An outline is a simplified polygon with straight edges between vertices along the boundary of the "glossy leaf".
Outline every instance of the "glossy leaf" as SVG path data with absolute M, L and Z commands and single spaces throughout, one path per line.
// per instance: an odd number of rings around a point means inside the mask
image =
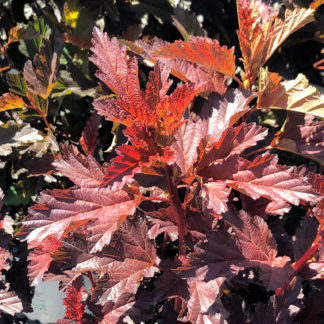
M 233 174 L 232 180 L 227 180 L 228 185 L 248 195 L 254 199 L 256 199 L 262 196 L 270 200 L 274 200 L 277 202 L 288 202 L 295 205 L 299 204 L 300 200 L 307 201 L 314 204 L 318 199 L 318 197 L 307 182 L 306 178 L 300 176 L 294 172 L 292 167 L 277 165 L 277 157 L 272 155 L 265 155 L 261 157 L 257 157 L 254 161 L 241 160 L 238 172 Z
M 110 301 L 114 301 L 126 292 L 135 293 L 139 285 L 140 280 L 144 277 L 152 277 L 158 270 L 159 259 L 156 255 L 156 251 L 152 241 L 149 240 L 147 236 L 147 228 L 144 221 L 140 221 L 134 222 L 130 221 L 126 221 L 116 234 L 119 239 L 119 250 L 123 251 L 123 260 L 120 260 L 117 255 L 116 260 L 107 264 L 97 264 L 101 268 L 94 269 L 106 274 L 98 280 L 98 290 L 96 294 L 99 305 L 103 305 Z
M 117 223 L 119 218 L 133 214 L 136 204 L 125 192 L 113 192 L 106 188 L 99 188 L 75 187 L 68 190 L 60 190 L 46 191 L 41 194 L 39 201 L 39 205 L 37 205 L 30 210 L 30 215 L 25 222 L 26 229 L 29 233 L 27 238 L 30 247 L 36 246 L 49 236 L 52 235 L 58 239 L 63 238 L 66 234 L 91 220 L 95 220 L 101 218 L 115 220 L 113 224 Z M 114 227 L 106 230 L 111 231 L 110 236 L 115 229 Z M 108 240 L 105 244 L 109 244 Z
M 237 0 L 238 15 L 239 23 L 239 29 L 237 32 L 240 43 L 243 59 L 245 74 L 246 79 L 252 84 L 258 76 L 259 70 L 272 55 L 281 44 L 294 32 L 314 20 L 314 11 L 310 9 L 298 8 L 292 10 L 286 9 L 284 21 L 275 17 L 279 14 L 261 17 L 258 6 L 255 1 Z
M 218 72 L 226 75 L 233 76 L 235 73 L 235 57 L 232 49 L 228 50 L 226 46 L 221 46 L 217 40 L 212 40 L 206 37 L 191 37 L 188 42 L 181 41 L 177 41 L 171 44 L 161 48 L 154 55 L 176 59 L 182 59 L 201 66 L 209 70 Z
M 308 81 L 304 75 L 299 74 L 295 80 L 285 81 L 279 83 L 280 78 L 279 78 L 278 74 L 270 73 L 266 70 L 262 70 L 259 88 L 258 109 L 283 109 L 285 110 L 310 114 L 317 118 L 324 119 L 324 96 L 314 87 L 309 85 Z

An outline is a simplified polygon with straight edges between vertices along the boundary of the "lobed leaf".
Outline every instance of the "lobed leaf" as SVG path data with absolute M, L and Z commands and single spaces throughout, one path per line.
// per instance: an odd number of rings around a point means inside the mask
M 28 85 L 28 89 L 32 92 L 38 95 L 44 99 L 48 98 L 57 80 L 56 75 L 56 71 L 59 65 L 59 56 L 62 49 L 62 44 L 56 44 L 54 47 L 48 40 L 44 40 L 42 45 L 40 49 L 40 53 L 35 55 L 33 62 L 29 60 L 25 63 L 24 70 L 24 76 L 27 81 Z
M 276 148 L 298 154 L 314 160 L 324 166 L 324 121 L 315 121 L 315 118 L 311 115 L 289 112 L 284 127 L 283 131 L 280 132 L 271 145 Z
M 173 43 L 160 48 L 154 55 L 174 59 L 182 59 L 201 66 L 209 71 L 215 71 L 230 76 L 235 76 L 235 62 L 234 49 L 229 49 L 225 46 L 220 46 L 219 42 L 206 37 L 191 37 L 188 42 L 181 41 L 179 40 Z
M 8 39 L 6 46 L 7 47 L 12 43 L 17 42 L 21 40 L 30 40 L 40 36 L 38 32 L 33 28 L 30 26 L 25 29 L 24 26 L 20 25 L 18 25 L 13 27 L 12 27 L 9 32 Z
M 239 163 L 240 165 L 237 172 L 233 174 L 232 178 L 226 181 L 229 186 L 255 199 L 262 197 L 282 203 L 287 202 L 294 205 L 298 205 L 300 200 L 312 203 L 315 203 L 318 199 L 317 195 L 304 177 L 300 176 L 293 171 L 293 167 L 284 166 L 276 164 L 278 160 L 277 156 L 265 154 L 263 156 L 255 158 L 252 162 L 241 159 Z
M 43 277 L 45 273 L 48 269 L 54 258 L 52 253 L 56 252 L 61 245 L 61 242 L 56 238 L 52 236 L 48 236 L 32 251 L 29 253 L 28 258 L 29 263 L 28 266 L 28 275 L 31 286 L 36 286 Z
M 79 141 L 81 146 L 83 150 L 86 155 L 93 155 L 96 148 L 98 144 L 98 128 L 100 124 L 100 118 L 97 114 L 93 114 L 89 119 L 87 122 L 84 130 Z
M 182 317 L 181 320 L 182 322 L 189 321 L 192 323 L 206 324 L 211 323 L 219 323 L 225 318 L 219 312 L 221 308 L 223 308 L 217 298 L 221 292 L 221 288 L 222 284 L 226 281 L 226 277 L 218 277 L 217 279 L 211 280 L 207 282 L 193 278 L 193 280 L 188 280 L 188 287 L 190 294 L 190 298 L 187 303 L 187 312 L 186 316 Z
M 174 10 L 174 15 L 172 16 L 173 24 L 178 30 L 186 42 L 187 41 L 189 40 L 191 36 L 206 36 L 206 32 L 202 27 L 197 18 L 195 13 L 187 10 L 182 9 L 179 5 Z
M 69 153 L 68 156 L 64 155 L 64 157 L 52 163 L 56 170 L 60 172 L 67 177 L 77 185 L 84 188 L 96 188 L 100 187 L 104 179 L 105 174 L 103 169 L 98 163 L 95 158 L 90 155 L 85 157 L 80 154 L 77 155 Z
M 255 1 L 237 0 L 238 15 L 239 23 L 239 29 L 237 32 L 242 53 L 245 72 L 246 77 L 252 85 L 257 77 L 260 69 L 276 50 L 291 34 L 314 20 L 314 10 L 301 8 L 296 8 L 293 10 L 286 9 L 284 21 L 276 17 L 280 13 L 269 14 L 262 17 L 259 11 L 259 8 Z
M 173 75 L 185 82 L 190 81 L 199 84 L 204 84 L 204 87 L 200 90 L 203 94 L 212 92 L 216 92 L 220 94 L 224 94 L 227 88 L 225 82 L 228 77 L 219 72 L 205 69 L 204 67 L 180 58 L 172 58 L 160 56 L 156 57 L 155 54 L 160 49 L 170 44 L 158 38 L 154 38 L 151 42 L 145 42 L 142 40 L 138 40 L 133 43 L 129 42 L 126 43 L 129 49 L 139 55 L 140 55 L 151 62 L 159 62 L 170 68 Z
M 52 235 L 58 239 L 61 239 L 74 229 L 77 228 L 91 220 L 102 219 L 109 221 L 114 220 L 112 224 L 116 224 L 121 217 L 131 215 L 135 212 L 136 204 L 125 192 L 119 191 L 113 192 L 108 188 L 100 188 L 74 187 L 68 190 L 61 190 L 45 191 L 40 195 L 39 204 L 30 209 L 30 213 L 25 223 L 25 228 L 28 232 L 27 240 L 30 248 L 38 245 L 49 236 Z M 106 229 L 111 236 L 117 225 Z M 108 240 L 105 244 L 109 244 Z
M 266 70 L 261 70 L 260 75 L 261 75 L 260 80 L 263 81 L 259 84 L 258 103 L 258 109 L 283 109 L 285 110 L 310 114 L 317 118 L 324 119 L 324 95 L 319 92 L 315 87 L 309 85 L 308 81 L 304 75 L 299 74 L 295 80 L 278 82 L 280 77 L 275 73 L 271 73 Z
M 14 94 L 10 93 L 6 93 L 0 97 L 0 111 L 13 110 L 11 109 L 23 108 L 27 106 L 27 105 L 22 98 Z
M 122 255 L 114 257 L 117 258 L 110 263 L 99 262 L 93 270 L 106 274 L 97 281 L 98 290 L 94 293 L 99 305 L 103 305 L 110 301 L 115 301 L 125 293 L 130 293 L 135 294 L 138 288 L 140 281 L 143 277 L 153 277 L 158 270 L 157 266 L 160 261 L 156 254 L 156 250 L 154 244 L 148 237 L 148 232 L 146 224 L 144 220 L 139 220 L 135 222 L 127 220 L 115 234 L 118 239 L 118 248 Z

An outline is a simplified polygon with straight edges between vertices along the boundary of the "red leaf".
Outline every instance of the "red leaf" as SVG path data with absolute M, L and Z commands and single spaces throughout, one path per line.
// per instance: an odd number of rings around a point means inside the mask
M 171 96 L 166 96 L 166 93 L 172 83 L 168 79 L 169 70 L 164 65 L 156 64 L 149 77 L 149 81 L 145 92 L 140 89 L 138 78 L 138 68 L 136 58 L 127 59 L 125 46 L 121 46 L 116 39 L 110 39 L 107 34 L 102 33 L 98 28 L 94 30 L 93 46 L 92 50 L 94 53 L 92 60 L 100 69 L 97 75 L 116 95 L 118 99 L 107 98 L 98 100 L 93 104 L 96 110 L 110 120 L 122 123 L 127 126 L 136 125 L 137 122 L 145 129 L 153 128 L 156 132 L 154 140 L 158 140 L 160 136 L 172 136 L 176 128 L 180 126 L 179 121 L 188 105 L 202 87 L 202 84 L 186 84 L 177 88 Z
M 283 166 L 277 164 L 278 160 L 277 156 L 265 154 L 261 157 L 258 157 L 251 162 L 243 159 L 240 159 L 239 171 L 232 176 L 232 180 L 227 180 L 227 184 L 232 187 L 255 199 L 256 199 L 262 196 L 270 200 L 282 203 L 287 202 L 297 206 L 301 200 L 313 203 L 317 201 L 318 197 L 312 188 L 308 183 L 306 178 L 294 173 L 293 167 Z
M 86 157 L 79 154 L 77 155 L 73 154 L 64 155 L 61 159 L 52 163 L 56 170 L 60 172 L 65 176 L 66 176 L 77 185 L 83 188 L 98 188 L 103 181 L 104 177 L 104 171 L 102 167 L 98 163 L 93 156 L 90 155 Z
M 134 174 L 140 172 L 141 166 L 146 163 L 150 166 L 149 159 L 149 155 L 145 152 L 141 151 L 137 149 L 133 146 L 127 145 L 121 145 L 116 151 L 119 155 L 115 158 L 111 160 L 111 164 L 107 170 L 107 174 L 105 177 L 105 184 L 112 185 L 113 189 L 122 188 L 127 181 L 132 178 Z
M 28 260 L 29 260 L 28 269 L 28 274 L 31 286 L 36 286 L 42 278 L 53 260 L 53 253 L 56 252 L 61 245 L 61 242 L 53 236 L 49 236 L 41 242 L 42 243 L 29 253 Z
M 53 191 L 45 191 L 41 193 L 39 200 L 41 204 L 45 202 L 49 210 L 41 209 L 30 209 L 30 214 L 25 222 L 25 226 L 29 233 L 27 239 L 30 248 L 38 245 L 50 235 L 54 235 L 58 240 L 65 236 L 69 232 L 91 220 L 104 219 L 113 219 L 117 222 L 120 217 L 133 214 L 137 203 L 129 197 L 127 193 L 120 191 L 113 192 L 108 188 L 79 188 L 75 187 L 70 190 L 68 200 L 64 197 L 56 197 L 52 195 Z M 116 229 L 113 227 L 106 230 L 112 232 Z M 109 244 L 108 240 L 105 244 Z
M 228 208 L 227 205 L 227 199 L 230 193 L 230 191 L 227 187 L 225 181 L 217 181 L 213 182 L 207 182 L 202 185 L 202 194 L 201 192 L 202 197 L 206 200 L 206 206 L 208 209 L 212 209 L 216 214 L 220 214 L 226 212 Z
M 175 140 L 172 146 L 175 156 L 176 163 L 180 167 L 182 175 L 187 175 L 193 173 L 193 164 L 197 161 L 198 155 L 198 147 L 201 140 L 205 135 L 207 129 L 202 126 L 205 126 L 199 118 L 198 120 L 189 120 L 184 124 L 181 127 L 175 134 Z
M 285 323 L 292 323 L 292 317 L 294 322 L 296 319 L 293 315 L 297 312 L 302 308 L 302 303 L 299 297 L 302 290 L 302 284 L 300 278 L 296 277 L 291 280 L 291 281 L 288 287 L 284 290 L 283 294 L 271 296 L 268 304 L 260 303 L 257 304 L 255 312 L 252 318 L 253 323 L 260 324 Z
M 195 83 L 204 84 L 204 86 L 201 90 L 201 92 L 217 92 L 223 95 L 227 87 L 225 84 L 227 77 L 221 73 L 211 69 L 207 69 L 202 65 L 196 64 L 181 58 L 157 57 L 155 55 L 159 50 L 173 44 L 169 44 L 161 39 L 155 38 L 150 42 L 148 43 L 138 39 L 135 43 L 128 42 L 129 48 L 136 53 L 141 55 L 145 58 L 154 62 L 156 61 L 160 62 L 170 68 L 173 75 L 184 81 L 190 81 Z
M 252 267 L 255 265 L 260 269 L 261 273 L 260 279 L 264 281 L 269 289 L 274 290 L 280 287 L 285 280 L 287 280 L 292 271 L 290 264 L 290 258 L 286 256 L 282 257 L 277 257 L 277 246 L 274 238 L 266 223 L 262 218 L 257 216 L 251 217 L 246 212 L 240 212 L 239 216 L 242 221 L 242 228 L 233 227 L 237 236 L 240 250 L 246 259 L 247 266 Z
M 79 141 L 81 146 L 83 150 L 86 155 L 93 155 L 96 148 L 98 144 L 98 128 L 100 124 L 100 118 L 97 114 L 93 114 L 89 119 L 86 124 L 85 128 Z
M 143 101 L 143 97 L 139 86 L 137 61 L 135 58 L 127 59 L 126 47 L 120 45 L 117 39 L 115 38 L 110 39 L 106 33 L 101 32 L 98 28 L 94 28 L 92 42 L 93 46 L 91 49 L 94 54 L 90 59 L 101 69 L 97 71 L 97 77 L 103 81 L 113 92 L 118 98 L 128 106 L 128 113 L 134 118 L 141 114 L 148 113 L 147 108 Z M 132 111 L 136 106 L 143 108 L 139 111 Z M 144 120 L 144 115 L 138 118 Z
M 157 266 L 160 260 L 156 255 L 156 249 L 153 243 L 148 237 L 148 233 L 145 221 L 141 220 L 134 222 L 127 220 L 116 233 L 116 237 L 118 244 L 116 247 L 120 252 L 116 255 L 115 260 L 105 261 L 100 262 L 100 260 L 89 267 L 89 263 L 84 265 L 90 270 L 101 273 L 106 273 L 97 282 L 97 288 L 95 295 L 100 305 L 104 305 L 109 301 L 116 301 L 123 293 L 136 293 L 140 282 L 143 277 L 152 277 L 158 270 Z M 81 270 L 83 265 L 78 265 L 75 270 Z M 111 246 L 115 246 L 114 241 Z
M 134 306 L 136 305 L 137 301 L 132 294 L 124 293 L 126 294 L 123 294 L 117 299 L 113 301 L 108 301 L 104 306 L 102 312 L 104 315 L 103 319 L 100 322 L 100 324 L 117 324 L 121 319 L 124 314 L 128 311 L 134 311 Z
M 213 151 L 209 158 L 210 162 L 202 162 L 215 143 L 219 141 L 218 147 L 222 143 L 221 136 L 244 114 L 249 110 L 247 103 L 248 92 L 233 91 L 228 93 L 221 101 L 219 96 L 214 94 L 210 96 L 208 101 L 204 104 L 200 117 L 189 121 L 181 127 L 175 135 L 175 140 L 172 146 L 175 152 L 175 159 L 183 174 L 190 174 L 194 165 L 198 160 L 198 170 L 202 169 L 204 164 L 209 163 L 218 158 Z M 266 135 L 266 130 L 252 125 L 250 126 L 243 125 L 236 129 L 237 135 L 233 130 L 228 136 L 228 142 L 223 145 L 224 152 L 218 155 L 220 157 L 230 153 L 240 153 L 246 148 L 252 146 Z M 232 150 L 236 147 L 235 151 Z
M 222 309 L 221 303 L 217 301 L 217 299 L 220 293 L 220 288 L 227 278 L 224 277 L 218 277 L 217 279 L 211 280 L 207 282 L 199 280 L 188 280 L 188 287 L 190 294 L 190 298 L 187 303 L 187 314 L 180 321 L 189 321 L 192 323 L 202 324 L 213 323 L 219 323 L 222 317 L 220 313 L 218 312 L 221 307 Z
M 224 131 L 229 127 L 233 126 L 234 123 L 238 121 L 240 117 L 241 117 L 250 110 L 248 103 L 252 97 L 250 93 L 246 91 L 240 91 L 236 89 L 235 90 L 227 92 L 225 96 L 221 99 L 219 95 L 213 94 L 209 97 L 208 101 L 203 105 L 202 110 L 200 114 L 201 118 L 205 120 L 206 126 L 206 134 L 210 138 L 212 143 L 218 141 Z
M 73 281 L 66 291 L 66 296 L 63 300 L 64 305 L 66 306 L 65 315 L 67 319 L 78 321 L 79 324 L 81 320 L 85 309 L 85 306 L 83 305 L 81 299 L 82 301 L 83 283 L 82 276 L 79 276 L 78 278 Z
M 215 71 L 226 75 L 233 76 L 235 75 L 235 62 L 234 49 L 229 49 L 225 46 L 221 47 L 218 41 L 205 37 L 191 37 L 189 41 L 186 42 L 179 40 L 173 43 L 160 48 L 154 55 L 176 59 L 182 59 L 194 63 L 203 67 L 208 71 Z
M 240 125 L 234 128 L 227 128 L 222 134 L 218 141 L 214 143 L 210 143 L 208 147 L 205 148 L 205 152 L 201 156 L 198 167 L 202 169 L 212 163 L 216 164 L 220 160 L 229 156 L 229 155 L 240 154 L 246 149 L 255 145 L 259 141 L 265 138 L 268 132 L 268 130 L 264 128 L 260 127 L 255 124 L 249 124 L 241 123 Z
M 292 270 L 289 264 L 290 259 L 287 257 L 277 257 L 277 250 L 275 241 L 265 221 L 261 218 L 257 216 L 252 218 L 244 212 L 241 212 L 239 216 L 241 220 L 241 227 L 233 226 L 236 238 L 221 232 L 212 232 L 207 235 L 208 243 L 201 243 L 190 256 L 191 262 L 195 267 L 195 276 L 201 280 L 208 281 L 221 277 L 232 278 L 239 270 L 249 267 L 257 267 L 261 273 L 260 277 L 266 284 L 271 289 L 279 288 L 292 272 Z

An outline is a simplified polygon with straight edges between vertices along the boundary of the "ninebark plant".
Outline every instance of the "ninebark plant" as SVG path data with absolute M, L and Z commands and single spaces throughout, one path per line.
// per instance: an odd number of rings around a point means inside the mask
M 23 233 L 27 234 L 30 284 L 34 286 L 41 280 L 60 280 L 60 289 L 65 292 L 66 317 L 57 323 L 118 323 L 128 316 L 136 323 L 164 318 L 164 322 L 219 323 L 239 321 L 249 323 L 294 323 L 296 313 L 305 306 L 300 296 L 301 280 L 321 279 L 324 272 L 323 228 L 324 224 L 323 189 L 324 177 L 306 167 L 287 166 L 280 163 L 276 151 L 283 150 L 298 154 L 323 166 L 324 97 L 301 74 L 289 82 L 263 66 L 290 34 L 314 20 L 312 9 L 287 9 L 283 17 L 264 5 L 260 14 L 258 4 L 252 1 L 237 0 L 239 26 L 238 35 L 243 65 L 241 75 L 237 76 L 234 51 L 207 37 L 190 37 L 186 40 L 169 43 L 156 38 L 150 41 L 120 41 L 95 28 L 93 32 L 91 61 L 98 67 L 96 76 L 112 91 L 93 103 L 97 114 L 122 125 L 127 142 L 116 148 L 116 157 L 101 166 L 94 157 L 100 120 L 96 114 L 90 119 L 80 140 L 83 154 L 73 145 L 62 146 L 62 156 L 53 163 L 54 169 L 74 182 L 73 188 L 44 190 L 24 223 Z M 278 252 L 279 233 L 271 225 L 271 219 L 283 217 L 294 205 L 306 209 L 309 220 L 305 226 L 312 234 L 298 233 L 295 242 L 288 242 L 295 253 Z M 287 111 L 287 119 L 281 130 L 275 134 L 257 124 L 257 115 L 261 110 L 278 109 Z M 266 298 L 264 303 L 244 303 L 245 296 L 239 295 L 240 287 L 258 286 Z M 144 86 L 140 85 L 138 77 L 139 60 L 153 67 Z M 183 81 L 176 87 L 172 87 L 171 74 Z M 8 94 L 6 100 L 20 101 L 17 95 Z M 37 72 L 30 63 L 27 76 Z M 91 284 L 84 286 L 85 277 Z M 49 95 L 45 88 L 43 98 Z M 227 89 L 230 80 L 233 86 Z M 42 116 L 47 124 L 45 112 Z

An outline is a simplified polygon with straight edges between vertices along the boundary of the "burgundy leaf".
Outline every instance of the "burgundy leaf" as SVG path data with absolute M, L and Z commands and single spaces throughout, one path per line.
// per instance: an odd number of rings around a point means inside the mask
M 122 318 L 126 316 L 130 316 L 134 323 L 139 322 L 150 319 L 152 316 L 149 311 L 153 304 L 154 300 L 152 300 L 152 293 L 142 294 L 143 296 L 140 294 L 132 295 L 134 294 L 124 293 L 117 300 L 113 301 L 109 301 L 103 306 L 102 312 L 104 315 L 103 319 L 100 322 L 100 324 L 110 324 L 119 323 Z
M 225 158 L 233 154 L 240 154 L 246 149 L 250 147 L 255 145 L 258 141 L 263 139 L 267 134 L 267 129 L 260 127 L 255 124 L 247 124 L 243 123 L 239 125 L 241 126 L 227 128 L 222 134 L 218 141 L 210 144 L 200 158 L 198 167 L 201 169 L 213 163 L 217 163 L 217 160 Z
M 129 105 L 129 107 L 133 107 L 144 102 L 140 89 L 137 74 L 138 73 L 137 60 L 133 58 L 129 60 L 127 58 L 126 48 L 120 45 L 117 39 L 115 38 L 110 39 L 108 35 L 97 28 L 93 29 L 93 37 L 92 42 L 93 46 L 91 49 L 94 54 L 92 55 L 91 60 L 101 69 L 96 73 L 97 77 L 107 84 L 107 85 L 116 95 L 116 96 Z M 129 114 L 135 117 L 134 112 L 129 108 Z
M 247 266 L 253 267 L 254 263 L 261 271 L 261 278 L 271 290 L 281 287 L 282 284 L 292 272 L 289 262 L 290 258 L 286 256 L 282 257 L 277 257 L 277 248 L 275 240 L 265 221 L 260 217 L 257 216 L 251 217 L 243 211 L 239 214 L 242 221 L 243 228 L 239 228 L 233 227 L 238 239 L 238 245 L 247 262 Z
M 302 200 L 307 202 L 314 203 L 318 200 L 318 197 L 312 188 L 308 183 L 306 178 L 294 173 L 293 167 L 283 166 L 277 164 L 278 158 L 273 155 L 266 154 L 262 156 L 255 158 L 252 162 L 242 159 L 240 161 L 239 171 L 232 176 L 232 180 L 227 180 L 227 184 L 237 190 L 240 191 L 254 199 L 256 199 L 262 196 L 268 199 L 281 203 L 287 202 L 296 205 Z
M 200 244 L 195 248 L 195 252 L 191 254 L 190 258 L 195 270 L 196 277 L 208 281 L 221 277 L 225 277 L 229 279 L 239 272 L 244 267 L 256 267 L 260 269 L 261 273 L 261 277 L 270 289 L 278 288 L 289 275 L 292 271 L 290 266 L 288 257 L 277 257 L 276 243 L 272 235 L 263 219 L 256 216 L 253 218 L 242 212 L 240 215 L 243 227 L 240 228 L 234 227 L 234 231 L 236 235 L 236 240 L 231 236 L 225 233 L 219 232 L 212 232 L 207 235 L 208 243 L 204 243 Z
M 207 205 L 205 206 L 209 209 L 212 209 L 215 213 L 220 214 L 226 212 L 228 208 L 227 207 L 227 202 L 230 191 L 227 187 L 225 181 L 215 181 L 213 182 L 207 182 L 202 185 L 202 191 L 201 195 L 205 200 Z
M 290 283 L 288 288 L 282 294 L 278 295 L 273 295 L 268 303 L 269 304 L 258 303 L 254 314 L 252 318 L 252 323 L 259 324 L 285 323 L 290 324 L 296 323 L 294 316 L 300 309 L 302 307 L 300 299 L 297 298 L 301 291 L 301 280 L 295 277 Z
M 97 300 L 100 305 L 104 305 L 109 301 L 114 301 L 125 293 L 136 293 L 140 280 L 144 277 L 152 277 L 158 270 L 159 259 L 156 255 L 156 250 L 152 241 L 148 239 L 148 235 L 147 228 L 144 221 L 139 220 L 136 222 L 126 221 L 116 233 L 118 240 L 119 247 L 122 251 L 123 260 L 116 259 L 115 261 L 108 263 L 103 262 L 101 265 L 100 261 L 95 268 L 90 270 L 104 272 L 106 274 L 97 281 L 97 290 L 95 294 Z
M 206 135 L 211 138 L 212 143 L 217 142 L 220 137 L 227 127 L 231 127 L 235 122 L 247 112 L 249 111 L 248 101 L 251 99 L 251 94 L 247 91 L 240 91 L 236 89 L 234 90 L 229 90 L 223 98 L 216 94 L 211 94 L 206 102 L 203 106 L 200 114 L 201 118 L 205 120 L 206 126 Z
M 11 261 L 13 259 L 11 254 L 9 250 L 9 246 L 10 242 L 12 239 L 12 235 L 5 234 L 4 231 L 8 225 L 6 224 L 8 215 L 2 220 L 1 221 L 1 225 L 2 229 L 0 232 L 0 271 L 5 270 L 9 270 Z M 2 190 L 0 190 L 0 195 L 2 194 Z M 12 220 L 11 216 L 9 220 Z
M 218 312 L 222 306 L 220 306 L 220 302 L 218 297 L 220 293 L 220 288 L 226 279 L 225 277 L 219 277 L 215 279 L 207 282 L 196 280 L 188 280 L 188 287 L 190 294 L 190 298 L 187 304 L 187 314 L 180 320 L 184 322 L 189 321 L 192 323 L 206 324 L 209 323 L 221 323 L 222 315 Z M 218 298 L 218 304 L 216 303 Z
M 205 130 L 204 125 L 200 119 L 196 120 L 190 120 L 186 123 L 182 125 L 180 129 L 175 133 L 175 140 L 172 146 L 174 150 L 175 154 L 175 159 L 177 164 L 180 168 L 183 176 L 185 175 L 193 173 L 193 164 L 197 161 L 198 155 L 198 147 L 201 140 L 205 135 Z
M 67 154 L 69 155 L 64 155 L 64 157 L 52 163 L 56 170 L 60 172 L 65 176 L 66 176 L 78 186 L 84 188 L 96 188 L 100 187 L 104 179 L 104 170 L 95 159 L 94 157 L 90 155 L 86 157 L 80 154 L 77 155 L 73 154 Z
M 46 153 L 39 159 L 34 159 L 33 163 L 29 169 L 29 173 L 28 176 L 30 177 L 53 174 L 52 173 L 56 170 L 55 169 L 52 165 L 52 164 L 59 155 L 57 154 L 50 153 Z
M 130 310 L 132 310 L 136 301 L 133 294 L 123 293 L 125 294 L 120 295 L 118 299 L 114 301 L 111 300 L 107 302 L 104 306 L 102 311 L 104 315 L 102 321 L 101 319 L 100 324 L 117 324 L 125 313 Z
M 280 149 L 286 150 L 313 159 L 324 166 L 324 121 L 315 121 L 315 117 L 310 115 L 306 115 L 299 113 L 290 112 L 283 132 L 280 136 L 278 142 L 276 142 L 274 146 Z
M 240 199 L 242 203 L 242 209 L 246 211 L 250 214 L 253 215 L 257 215 L 261 217 L 266 220 L 267 220 L 268 216 L 271 215 L 283 215 L 288 212 L 291 208 L 291 206 L 287 203 L 283 202 L 271 201 L 270 200 L 263 197 L 259 198 L 255 200 L 250 197 L 243 194 L 241 194 Z
M 8 260 L 12 258 L 10 253 L 9 250 L 4 249 L 0 247 L 0 271 L 4 270 L 8 270 L 10 267 L 10 263 L 9 265 Z
M 34 250 L 29 253 L 28 258 L 29 263 L 28 266 L 28 275 L 30 282 L 30 286 L 36 286 L 42 278 L 53 260 L 53 253 L 56 252 L 61 245 L 61 242 L 52 236 L 48 236 L 47 238 L 43 240 L 41 245 L 37 246 Z
M 136 202 L 129 197 L 128 194 L 122 191 L 113 192 L 107 188 L 79 188 L 75 187 L 68 190 L 45 191 L 40 195 L 39 204 L 30 209 L 30 214 L 25 222 L 25 226 L 29 233 L 27 239 L 30 248 L 38 245 L 51 234 L 58 239 L 64 237 L 67 233 L 91 220 L 102 219 L 114 219 L 117 223 L 120 218 L 134 213 L 136 206 Z M 106 231 L 114 232 L 115 228 L 114 226 Z M 109 244 L 108 240 L 105 244 Z
M 100 124 L 100 118 L 97 114 L 93 114 L 89 119 L 86 124 L 85 128 L 79 141 L 81 146 L 83 150 L 86 155 L 93 155 L 96 148 L 98 144 L 98 128 Z

